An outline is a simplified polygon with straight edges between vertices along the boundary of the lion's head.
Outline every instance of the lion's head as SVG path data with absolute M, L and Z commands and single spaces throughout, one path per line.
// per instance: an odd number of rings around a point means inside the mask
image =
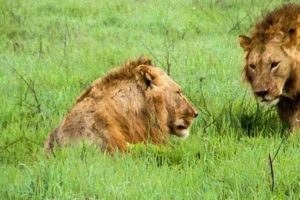
M 294 59 L 290 56 L 284 46 L 282 46 L 278 43 L 274 43 L 270 42 L 265 44 L 260 44 L 256 45 L 250 49 L 247 49 L 245 42 L 252 40 L 244 36 L 240 36 L 240 42 L 241 46 L 246 50 L 246 57 L 245 55 L 246 62 L 244 68 L 244 75 L 247 82 L 251 85 L 253 93 L 255 97 L 258 102 L 263 103 L 270 105 L 274 105 L 277 104 L 281 96 L 288 96 L 292 97 L 293 89 L 292 87 L 293 77 L 295 70 L 296 63 Z
M 264 103 L 268 105 L 273 105 L 277 104 L 282 96 L 290 98 L 294 98 L 299 89 L 298 82 L 299 71 L 297 66 L 300 59 L 300 51 L 298 47 L 300 42 L 300 5 L 294 4 L 287 4 L 270 12 L 260 21 L 253 27 L 251 38 L 243 35 L 239 37 L 240 46 L 244 49 L 246 62 L 243 70 L 245 79 L 251 85 L 253 93 L 258 102 Z
M 198 111 L 191 104 L 184 95 L 182 90 L 180 86 L 173 80 L 161 69 L 157 67 L 146 65 L 142 65 L 138 67 L 138 71 L 142 78 L 143 87 L 146 91 L 146 94 L 150 94 L 154 96 L 154 98 L 164 101 L 164 106 L 167 113 L 167 125 L 170 131 L 170 133 L 180 137 L 187 137 L 189 134 L 189 128 L 192 123 L 194 118 L 198 116 Z

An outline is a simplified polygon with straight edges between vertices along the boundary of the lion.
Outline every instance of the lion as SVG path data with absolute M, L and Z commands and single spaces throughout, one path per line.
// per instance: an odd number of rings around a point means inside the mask
M 170 134 L 185 138 L 189 135 L 189 129 L 193 121 L 198 116 L 198 111 L 188 100 L 184 95 L 180 86 L 173 80 L 161 69 L 153 65 L 150 59 L 145 57 L 140 57 L 139 59 L 129 61 L 124 65 L 110 72 L 104 77 L 93 82 L 92 85 L 81 94 L 73 107 L 58 127 L 53 130 L 46 141 L 44 146 L 47 153 L 53 151 L 54 146 L 64 146 L 71 142 L 86 139 L 97 145 L 102 150 L 112 154 L 117 151 L 126 152 L 128 144 L 144 143 L 149 142 L 157 145 L 166 143 L 167 139 Z
M 276 105 L 280 117 L 282 121 L 287 123 L 293 131 L 300 126 L 300 47 L 299 43 L 300 35 L 300 5 L 294 4 L 287 4 L 269 13 L 260 21 L 253 28 L 251 37 L 240 35 L 239 38 L 240 45 L 243 49 L 245 53 L 245 65 L 243 69 L 244 78 L 251 86 L 253 94 L 258 102 L 267 105 Z

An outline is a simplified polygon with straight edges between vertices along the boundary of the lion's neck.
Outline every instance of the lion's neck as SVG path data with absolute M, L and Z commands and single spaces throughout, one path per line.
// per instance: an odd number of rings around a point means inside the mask
M 300 67 L 300 63 L 299 62 L 295 62 L 295 63 L 290 76 L 285 85 L 284 88 L 286 95 L 284 95 L 288 97 L 291 99 L 296 101 L 300 100 Z
M 127 85 L 127 87 L 119 88 L 113 97 L 114 103 L 118 105 L 117 107 L 123 108 L 121 110 L 117 110 L 113 112 L 113 117 L 120 130 L 118 130 L 124 134 L 124 139 L 129 143 L 136 143 L 150 141 L 157 144 L 162 143 L 167 139 L 168 132 L 167 119 L 167 113 L 165 103 L 162 96 L 150 93 L 151 92 L 143 94 L 139 87 Z

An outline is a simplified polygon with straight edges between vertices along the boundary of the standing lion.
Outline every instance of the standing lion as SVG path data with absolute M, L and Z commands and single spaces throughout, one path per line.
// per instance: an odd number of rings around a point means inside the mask
M 251 37 L 244 36 L 240 36 L 240 45 L 244 50 L 246 63 L 243 70 L 246 81 L 251 85 L 253 93 L 257 101 L 269 105 L 276 105 L 281 120 L 288 123 L 292 129 L 297 129 L 300 125 L 300 38 L 300 5 L 294 4 L 287 4 L 269 13 L 260 21 L 253 28 Z
M 61 123 L 49 136 L 45 143 L 45 150 L 50 153 L 55 145 L 62 146 L 79 139 L 87 139 L 98 145 L 101 150 L 112 153 L 117 150 L 122 151 L 126 151 L 127 145 L 129 143 L 133 144 L 137 143 L 150 142 L 157 144 L 165 143 L 169 133 L 174 134 L 180 137 L 187 137 L 189 134 L 189 129 L 194 119 L 198 114 L 195 108 L 191 105 L 183 94 L 180 86 L 176 83 L 161 69 L 152 65 L 149 59 L 142 57 L 135 61 L 130 61 L 123 66 L 110 72 L 104 77 L 95 81 L 90 87 L 81 94 L 76 103 Z

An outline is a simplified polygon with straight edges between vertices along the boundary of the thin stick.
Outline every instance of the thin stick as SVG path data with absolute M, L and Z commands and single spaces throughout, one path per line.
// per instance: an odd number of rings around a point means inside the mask
M 35 88 L 34 81 L 30 80 L 29 81 L 25 79 L 25 77 L 21 74 L 19 73 L 15 67 L 8 65 L 13 71 L 26 85 L 31 92 L 32 92 L 34 100 L 35 100 L 36 106 L 35 104 L 38 113 L 40 114 L 42 113 L 41 104 L 38 98 L 38 96 Z
M 269 159 L 270 172 L 271 176 L 271 189 L 272 193 L 274 191 L 275 183 L 274 169 L 273 164 L 284 142 L 286 141 L 287 137 L 284 137 L 281 142 L 276 151 L 274 156 L 273 157 L 272 159 L 270 152 L 268 157 Z
M 2 151 L 7 150 L 9 147 L 14 145 L 19 142 L 23 140 L 23 137 L 21 137 L 17 139 L 12 142 L 11 142 L 8 144 L 0 148 L 0 153 L 2 153 Z
M 269 162 L 271 177 L 271 191 L 273 192 L 274 191 L 275 181 L 274 176 L 273 161 L 271 157 L 271 155 L 269 152 Z

